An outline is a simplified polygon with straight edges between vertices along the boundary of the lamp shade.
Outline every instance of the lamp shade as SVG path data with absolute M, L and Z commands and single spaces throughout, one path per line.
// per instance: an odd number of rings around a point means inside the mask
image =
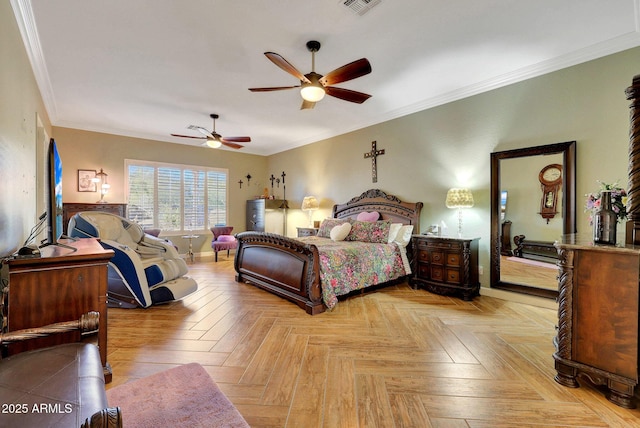
M 315 210 L 319 209 L 319 203 L 315 196 L 305 196 L 302 202 L 302 204 L 301 209 L 310 211 L 311 210 Z
M 474 203 L 473 195 L 469 189 L 461 188 L 453 188 L 448 190 L 446 198 L 446 204 L 447 208 L 469 208 L 473 207 Z

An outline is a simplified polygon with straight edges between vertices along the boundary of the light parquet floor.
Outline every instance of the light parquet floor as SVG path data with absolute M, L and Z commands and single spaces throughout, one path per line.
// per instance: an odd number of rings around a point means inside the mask
M 406 283 L 345 299 L 333 311 L 310 317 L 297 306 L 250 285 L 234 282 L 233 260 L 222 257 L 218 264 L 206 259 L 190 265 L 190 275 L 199 282 L 199 291 L 180 302 L 144 309 L 108 309 L 108 359 L 113 369 L 113 381 L 108 388 L 182 364 L 196 361 L 202 364 L 252 427 L 433 427 L 437 428 L 566 427 L 621 427 L 640 426 L 640 410 L 626 410 L 608 402 L 600 391 L 581 379 L 582 388 L 571 389 L 554 382 L 553 343 L 556 311 L 481 296 L 470 302 L 411 289 Z

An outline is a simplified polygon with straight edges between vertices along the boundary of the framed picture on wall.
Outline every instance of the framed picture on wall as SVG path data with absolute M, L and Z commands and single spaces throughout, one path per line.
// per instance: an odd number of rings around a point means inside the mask
M 94 180 L 96 177 L 96 170 L 92 170 L 78 169 L 78 192 L 97 192 L 97 187 L 96 183 Z

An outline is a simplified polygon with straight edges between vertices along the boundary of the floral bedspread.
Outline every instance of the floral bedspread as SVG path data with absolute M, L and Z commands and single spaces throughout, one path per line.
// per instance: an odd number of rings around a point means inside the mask
M 378 244 L 355 241 L 332 241 L 331 239 L 313 236 L 297 238 L 305 243 L 314 245 L 319 249 L 320 272 L 323 300 L 326 306 L 331 309 L 338 303 L 338 296 L 344 295 L 352 291 L 396 279 L 407 274 L 403 263 L 398 245 L 394 244 Z

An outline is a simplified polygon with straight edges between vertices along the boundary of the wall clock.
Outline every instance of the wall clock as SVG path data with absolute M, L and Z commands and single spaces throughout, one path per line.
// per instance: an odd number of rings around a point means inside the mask
M 551 164 L 543 167 L 539 174 L 539 180 L 541 184 L 542 195 L 541 202 L 540 214 L 547 222 L 557 214 L 557 202 L 558 192 L 562 183 L 562 165 L 558 164 Z

